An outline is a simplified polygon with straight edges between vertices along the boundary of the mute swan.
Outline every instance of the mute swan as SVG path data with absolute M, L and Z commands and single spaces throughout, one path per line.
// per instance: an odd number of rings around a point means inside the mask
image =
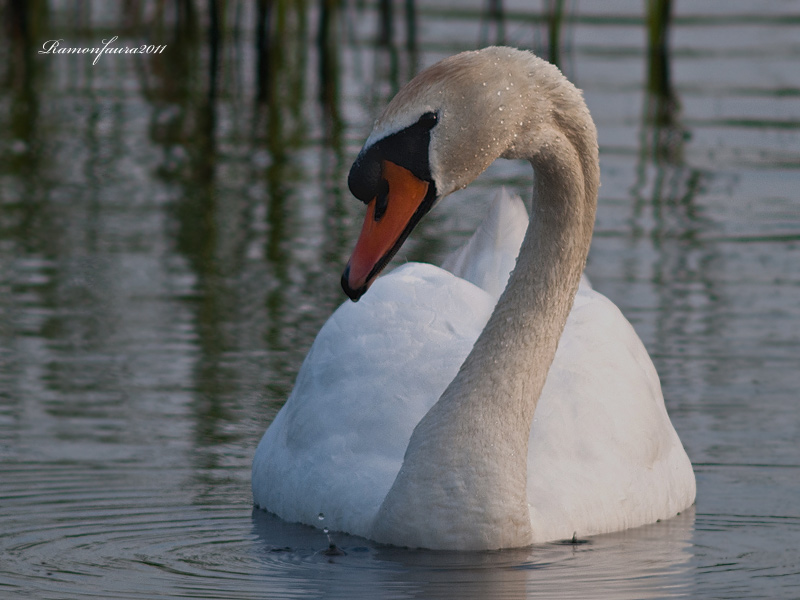
M 523 50 L 493 47 L 450 57 L 425 70 L 398 92 L 378 120 L 349 174 L 349 189 L 368 206 L 363 228 L 341 282 L 353 301 L 343 304 L 321 329 L 299 372 L 293 392 L 261 440 L 253 461 L 252 484 L 255 504 L 287 520 L 343 531 L 393 545 L 460 550 L 498 549 L 619 530 L 672 517 L 695 501 L 693 469 L 667 414 L 655 368 L 632 327 L 610 301 L 580 282 L 591 239 L 599 182 L 596 130 L 579 91 L 552 65 Z M 431 265 L 411 263 L 377 277 L 421 217 L 442 197 L 468 184 L 498 157 L 528 159 L 535 173 L 530 225 L 517 205 L 502 196 L 470 244 L 449 266 L 473 282 Z M 521 243 L 516 265 L 498 299 L 514 254 Z M 482 272 L 481 263 L 497 265 L 498 273 Z

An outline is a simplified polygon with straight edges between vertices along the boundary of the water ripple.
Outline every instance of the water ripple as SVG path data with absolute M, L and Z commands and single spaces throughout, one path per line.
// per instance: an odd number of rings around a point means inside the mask
M 694 509 L 663 523 L 587 540 L 548 544 L 529 549 L 474 553 L 415 551 L 385 547 L 356 537 L 333 532 L 331 540 L 343 552 L 331 557 L 328 537 L 318 529 L 288 523 L 244 503 L 196 504 L 188 494 L 162 487 L 165 480 L 179 481 L 187 475 L 179 469 L 155 473 L 122 463 L 113 468 L 77 463 L 25 463 L 0 466 L 0 518 L 6 525 L 0 535 L 0 592 L 22 596 L 34 592 L 37 598 L 108 597 L 128 599 L 180 597 L 209 598 L 351 598 L 368 592 L 371 598 L 627 598 L 691 598 L 704 589 L 724 587 L 730 591 L 753 576 L 797 575 L 800 567 L 778 551 L 800 532 L 800 517 L 701 513 L 695 518 Z M 723 544 L 759 550 L 755 552 L 731 552 Z M 37 507 L 37 518 L 31 518 L 31 507 Z
M 0 517 L 6 525 L 0 536 L 4 559 L 0 567 L 0 589 L 23 594 L 32 590 L 42 599 L 71 597 L 158 598 L 188 596 L 202 598 L 252 598 L 351 597 L 368 589 L 374 598 L 452 597 L 454 592 L 470 597 L 546 596 L 558 590 L 561 597 L 580 596 L 590 589 L 595 597 L 646 597 L 649 590 L 659 589 L 659 597 L 680 596 L 686 584 L 682 574 L 689 557 L 687 551 L 693 518 L 691 513 L 671 522 L 616 535 L 596 538 L 585 544 L 552 544 L 524 550 L 478 553 L 412 551 L 383 547 L 357 537 L 334 533 L 331 540 L 344 552 L 333 557 L 326 552 L 330 540 L 318 529 L 285 523 L 271 515 L 243 504 L 198 505 L 152 486 L 152 473 L 121 465 L 114 469 L 75 464 L 45 464 L 25 463 L 0 467 Z M 38 518 L 30 519 L 31 506 L 37 506 Z M 182 476 L 179 472 L 159 474 L 163 478 Z M 563 589 L 564 578 L 569 578 L 571 591 Z

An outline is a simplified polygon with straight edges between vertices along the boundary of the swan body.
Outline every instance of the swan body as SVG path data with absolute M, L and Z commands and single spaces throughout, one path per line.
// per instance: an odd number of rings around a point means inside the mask
M 346 292 L 359 303 L 344 303 L 321 329 L 301 368 L 293 392 L 261 440 L 253 462 L 254 504 L 290 520 L 347 532 L 395 545 L 462 550 L 494 549 L 614 531 L 669 518 L 694 503 L 695 482 L 691 464 L 667 415 L 657 374 L 638 336 L 616 307 L 581 278 L 593 225 L 599 179 L 595 129 L 578 91 L 552 66 L 530 54 L 507 48 L 491 48 L 446 59 L 421 74 L 401 90 L 378 121 L 350 174 L 350 189 L 369 206 L 363 230 L 342 281 Z M 499 193 L 482 225 L 463 248 L 445 261 L 446 269 L 410 262 L 382 277 L 376 277 L 416 223 L 442 196 L 465 185 L 499 156 L 530 160 L 536 174 L 530 220 L 520 199 Z

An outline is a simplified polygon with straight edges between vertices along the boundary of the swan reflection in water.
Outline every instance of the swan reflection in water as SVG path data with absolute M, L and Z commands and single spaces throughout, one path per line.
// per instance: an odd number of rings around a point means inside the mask
M 614 600 L 681 597 L 692 597 L 691 543 L 695 519 L 694 506 L 672 519 L 620 532 L 596 536 L 574 545 L 568 541 L 543 544 L 523 549 L 477 552 L 458 552 L 400 549 L 345 534 L 332 534 L 332 540 L 344 553 L 333 557 L 326 555 L 329 541 L 325 534 L 313 527 L 289 523 L 263 510 L 254 509 L 252 514 L 253 530 L 257 537 L 252 549 L 262 570 L 259 575 L 273 594 L 289 596 L 303 588 L 312 597 L 341 598 L 360 597 L 368 589 L 372 598 L 480 599 L 493 598 L 590 598 Z

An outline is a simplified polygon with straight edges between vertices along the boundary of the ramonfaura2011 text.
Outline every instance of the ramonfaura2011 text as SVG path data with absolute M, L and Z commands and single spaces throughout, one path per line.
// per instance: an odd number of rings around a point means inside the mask
M 160 54 L 166 49 L 167 45 L 148 45 L 144 44 L 140 46 L 131 48 L 126 46 L 117 48 L 108 47 L 118 39 L 118 35 L 106 40 L 102 40 L 103 48 L 77 48 L 60 47 L 60 43 L 63 39 L 49 40 L 43 44 L 42 50 L 38 51 L 39 54 L 98 54 L 91 64 L 95 65 L 103 53 L 114 54 Z

